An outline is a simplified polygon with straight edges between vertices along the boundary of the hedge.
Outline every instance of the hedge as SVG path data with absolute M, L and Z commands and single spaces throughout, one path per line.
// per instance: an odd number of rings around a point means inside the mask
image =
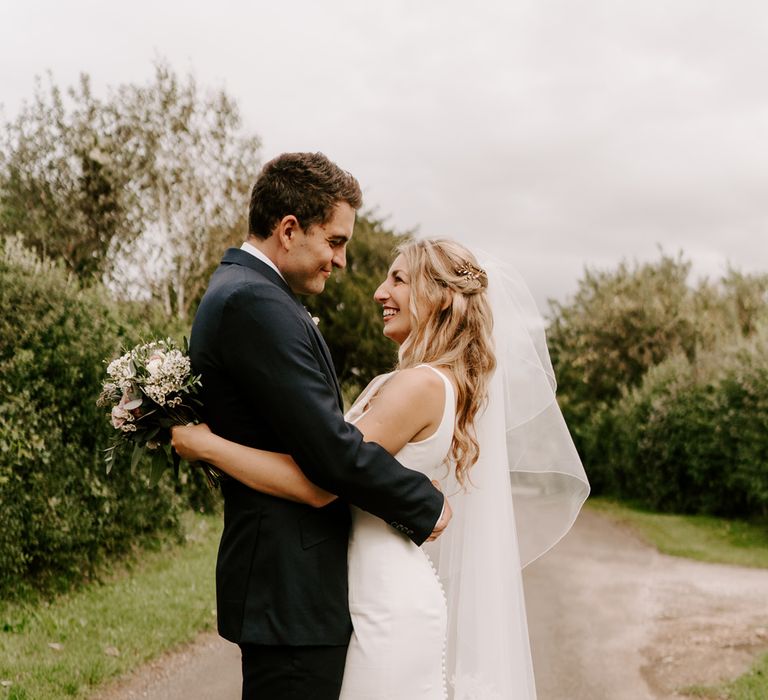
M 187 495 L 175 481 L 166 476 L 154 490 L 147 487 L 143 474 L 131 474 L 127 455 L 117 462 L 110 475 L 105 474 L 102 452 L 111 437 L 104 410 L 95 405 L 104 371 L 104 359 L 114 356 L 143 337 L 155 336 L 160 325 L 146 307 L 118 305 L 101 285 L 84 288 L 56 264 L 40 259 L 24 248 L 18 239 L 10 238 L 0 243 L 0 358 L 0 598 L 12 597 L 30 588 L 61 587 L 91 574 L 108 555 L 127 551 L 137 540 L 162 530 L 177 533 L 180 510 L 187 504 Z
M 583 432 L 585 460 L 590 466 L 590 478 L 597 491 L 623 498 L 660 511 L 761 518 L 768 516 L 768 327 L 764 326 L 754 336 L 698 356 L 693 362 L 682 356 L 676 356 L 649 370 L 639 387 L 627 392 L 617 403 L 598 409 Z

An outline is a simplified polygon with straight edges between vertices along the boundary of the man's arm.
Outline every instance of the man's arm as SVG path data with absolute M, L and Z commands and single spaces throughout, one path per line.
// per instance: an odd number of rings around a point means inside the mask
M 377 443 L 365 442 L 359 430 L 345 421 L 332 388 L 316 356 L 308 329 L 300 315 L 301 311 L 282 291 L 269 285 L 241 288 L 231 295 L 224 309 L 220 330 L 223 359 L 236 373 L 245 393 L 264 404 L 263 416 L 269 428 L 287 446 L 298 465 L 313 483 L 376 515 L 403 532 L 419 545 L 431 534 L 443 508 L 443 496 L 423 474 L 403 467 Z

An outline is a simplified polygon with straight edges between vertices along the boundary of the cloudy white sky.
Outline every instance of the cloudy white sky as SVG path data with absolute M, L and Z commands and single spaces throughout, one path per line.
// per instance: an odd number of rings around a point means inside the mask
M 142 0 L 119 4 L 98 0 L 3 0 L 0 4 L 0 99 L 7 119 L 32 92 L 34 76 L 51 70 L 58 85 L 73 84 L 80 72 L 90 73 L 97 91 L 124 81 L 145 82 L 153 75 L 153 60 L 163 56 L 179 74 L 193 72 L 201 84 L 225 88 L 239 103 L 246 128 L 263 138 L 263 161 L 284 150 L 321 150 L 359 177 L 369 204 L 398 229 L 419 228 L 421 235 L 447 235 L 503 254 L 519 266 L 539 301 L 572 293 L 585 265 L 610 268 L 623 258 L 657 259 L 659 246 L 671 253 L 682 250 L 698 274 L 718 275 L 729 261 L 745 271 L 768 270 L 768 2 L 753 0 L 453 0 L 252 0 L 248 1 Z

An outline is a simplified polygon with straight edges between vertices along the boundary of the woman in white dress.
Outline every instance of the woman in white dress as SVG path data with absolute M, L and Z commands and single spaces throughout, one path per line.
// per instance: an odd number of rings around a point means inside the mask
M 408 468 L 420 470 L 443 487 L 454 511 L 454 520 L 440 539 L 421 548 L 379 519 L 353 506 L 349 551 L 349 605 L 353 626 L 341 694 L 342 700 L 471 700 L 533 700 L 535 691 L 521 580 L 521 552 L 531 560 L 550 547 L 570 526 L 586 494 L 582 468 L 548 463 L 530 467 L 524 456 L 532 452 L 527 429 L 552 410 L 552 400 L 540 405 L 536 389 L 539 367 L 548 378 L 548 369 L 538 356 L 534 380 L 527 371 L 496 371 L 497 359 L 530 365 L 519 339 L 533 337 L 522 315 L 512 323 L 511 339 L 495 333 L 486 272 L 468 250 L 454 241 L 433 240 L 404 243 L 374 298 L 383 306 L 384 335 L 400 345 L 397 370 L 373 380 L 346 415 L 369 441 L 378 442 Z M 255 490 L 321 507 L 335 497 L 309 482 L 289 456 L 241 446 L 213 435 L 204 425 L 174 429 L 174 446 L 184 459 L 208 461 Z M 518 541 L 509 477 L 509 458 L 519 466 L 522 512 L 529 503 L 532 523 L 539 530 L 530 546 Z M 497 316 L 514 314 L 508 293 L 493 306 Z M 515 394 L 515 426 L 504 419 L 510 391 Z M 525 426 L 522 451 L 509 438 Z M 570 463 L 575 453 L 568 437 L 566 446 Z

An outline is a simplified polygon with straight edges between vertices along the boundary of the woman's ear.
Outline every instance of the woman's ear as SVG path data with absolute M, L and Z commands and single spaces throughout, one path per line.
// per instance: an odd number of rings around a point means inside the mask
M 443 288 L 442 292 L 443 296 L 441 307 L 441 311 L 445 311 L 447 309 L 452 305 L 454 292 L 447 288 Z

